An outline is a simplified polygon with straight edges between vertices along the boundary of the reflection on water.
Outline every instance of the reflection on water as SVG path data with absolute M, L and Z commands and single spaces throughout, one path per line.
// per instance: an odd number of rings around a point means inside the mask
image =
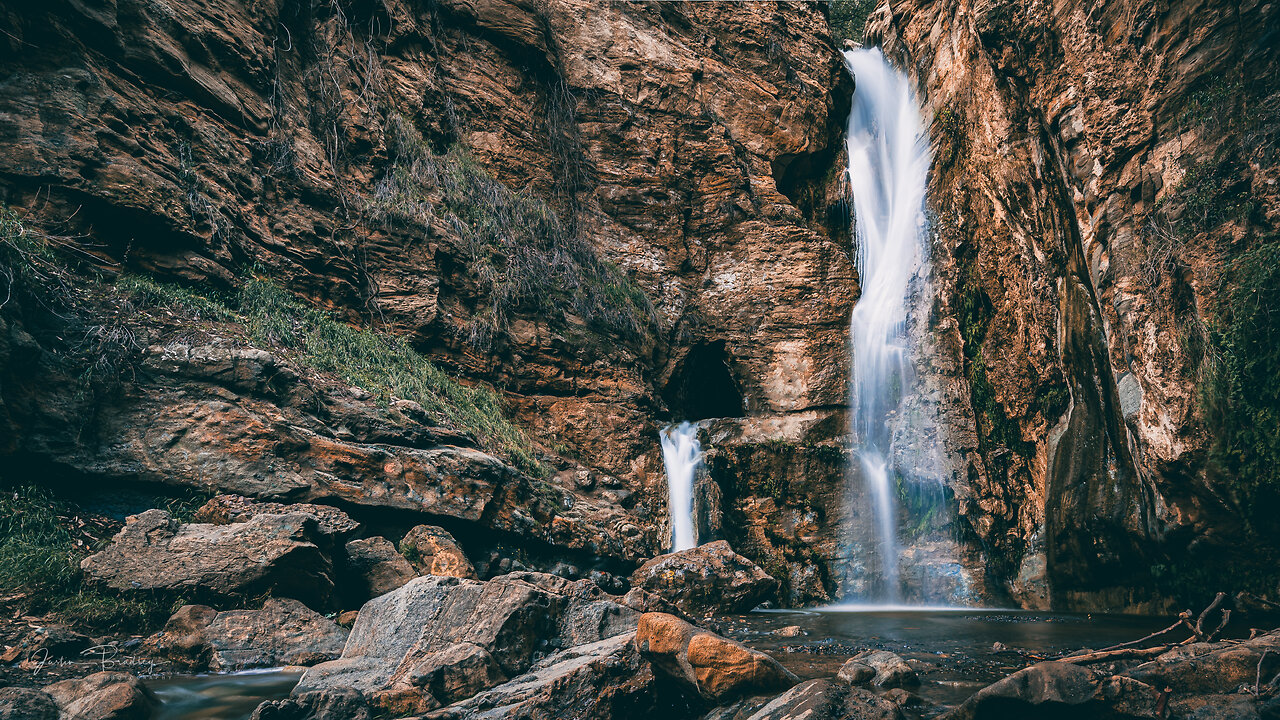
M 181 676 L 146 680 L 146 684 L 153 689 L 162 702 L 155 720 L 247 720 L 262 701 L 287 697 L 300 677 L 300 673 L 276 669 L 217 675 Z
M 831 677 L 849 656 L 868 648 L 891 650 L 914 662 L 923 682 L 917 693 L 935 703 L 954 704 L 964 700 L 971 692 L 1035 661 L 1038 656 L 1049 656 L 1086 647 L 1097 648 L 1137 639 L 1169 625 L 1169 618 L 1122 615 L 1076 615 L 1003 610 L 947 609 L 879 609 L 855 606 L 840 606 L 821 610 L 755 612 L 735 619 L 733 636 L 770 653 L 803 678 Z M 773 630 L 792 625 L 798 625 L 808 634 L 791 638 L 774 635 Z

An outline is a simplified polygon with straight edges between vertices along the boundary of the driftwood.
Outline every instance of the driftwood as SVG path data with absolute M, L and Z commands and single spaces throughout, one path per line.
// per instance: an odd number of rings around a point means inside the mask
M 1227 597 L 1226 593 L 1218 592 L 1214 599 L 1196 618 L 1195 623 L 1191 620 L 1193 616 L 1191 610 L 1185 610 L 1179 614 L 1177 621 L 1168 627 L 1136 640 L 1118 644 L 1096 651 L 1082 651 L 1076 654 L 1056 659 L 1056 661 L 1077 664 L 1086 664 L 1124 659 L 1143 659 L 1157 656 L 1175 647 L 1196 642 L 1210 642 L 1225 628 L 1229 621 L 1231 614 L 1231 610 L 1220 608 Z M 1171 633 L 1183 626 L 1192 633 L 1189 637 L 1179 642 L 1166 642 L 1147 648 L 1138 648 L 1134 647 Z M 1215 610 L 1220 611 L 1220 620 L 1216 627 L 1210 631 L 1205 631 L 1205 622 Z

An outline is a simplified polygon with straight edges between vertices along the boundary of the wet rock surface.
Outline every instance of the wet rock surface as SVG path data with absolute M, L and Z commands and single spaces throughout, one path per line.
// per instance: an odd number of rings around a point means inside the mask
M 158 703 L 153 693 L 135 676 L 125 673 L 104 671 L 76 680 L 66 680 L 46 687 L 43 691 L 53 698 L 63 718 L 70 720 L 150 720 Z

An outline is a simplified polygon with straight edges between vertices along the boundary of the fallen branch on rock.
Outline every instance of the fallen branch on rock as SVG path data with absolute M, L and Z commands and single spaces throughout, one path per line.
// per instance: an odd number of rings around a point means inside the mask
M 1226 593 L 1218 592 L 1214 599 L 1196 618 L 1195 623 L 1191 622 L 1192 614 L 1190 610 L 1185 610 L 1179 614 L 1177 621 L 1168 627 L 1136 640 L 1118 644 L 1096 651 L 1085 650 L 1069 656 L 1058 658 L 1057 661 L 1078 664 L 1085 664 L 1124 659 L 1144 659 L 1157 656 L 1176 646 L 1189 644 L 1193 642 L 1209 642 L 1219 635 L 1229 622 L 1232 610 L 1220 608 L 1227 597 Z M 1167 642 L 1147 648 L 1138 648 L 1134 647 L 1171 633 L 1183 626 L 1191 632 L 1191 636 L 1179 642 Z M 1221 616 L 1218 625 L 1211 631 L 1205 632 L 1205 622 L 1215 610 L 1219 610 Z

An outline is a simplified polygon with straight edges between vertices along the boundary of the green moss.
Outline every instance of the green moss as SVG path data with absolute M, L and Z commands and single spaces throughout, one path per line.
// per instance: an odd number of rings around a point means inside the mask
M 1280 238 L 1273 237 L 1232 260 L 1224 274 L 1216 320 L 1212 326 L 1209 341 L 1213 349 L 1200 397 L 1208 428 L 1213 428 L 1214 440 L 1210 458 L 1215 470 L 1224 475 L 1232 497 L 1252 530 L 1274 537 L 1280 526 L 1273 509 L 1280 506 L 1280 478 L 1275 469 L 1280 466 Z
M 45 286 L 50 278 L 50 266 L 55 257 L 53 250 L 43 236 L 30 230 L 16 211 L 0 204 L 0 308 L 17 296 L 25 294 L 40 297 L 50 289 Z
M 828 20 L 832 36 L 837 42 L 846 39 L 862 42 L 868 17 L 874 10 L 877 3 L 873 0 L 828 0 L 827 4 L 828 12 Z
M 79 563 L 92 552 L 89 547 L 77 543 L 70 530 L 74 516 L 73 510 L 45 490 L 32 486 L 19 486 L 0 490 L 0 592 L 14 598 L 25 614 L 53 613 L 82 628 L 99 631 L 128 631 L 152 629 L 167 618 L 180 599 L 168 597 L 121 598 L 85 586 Z
M 387 119 L 387 138 L 395 159 L 376 188 L 369 206 L 381 220 L 430 225 L 437 222 L 450 228 L 459 239 L 466 269 L 479 287 L 481 299 L 473 314 L 466 340 L 475 347 L 487 350 L 497 335 L 506 331 L 513 312 L 522 311 L 538 315 L 566 327 L 576 326 L 575 316 L 595 331 L 634 340 L 652 332 L 657 320 L 649 297 L 616 266 L 601 259 L 592 247 L 561 221 L 553 209 L 527 191 L 514 191 L 495 179 L 463 148 L 455 146 L 443 153 L 433 153 L 413 124 L 401 116 L 393 115 Z

